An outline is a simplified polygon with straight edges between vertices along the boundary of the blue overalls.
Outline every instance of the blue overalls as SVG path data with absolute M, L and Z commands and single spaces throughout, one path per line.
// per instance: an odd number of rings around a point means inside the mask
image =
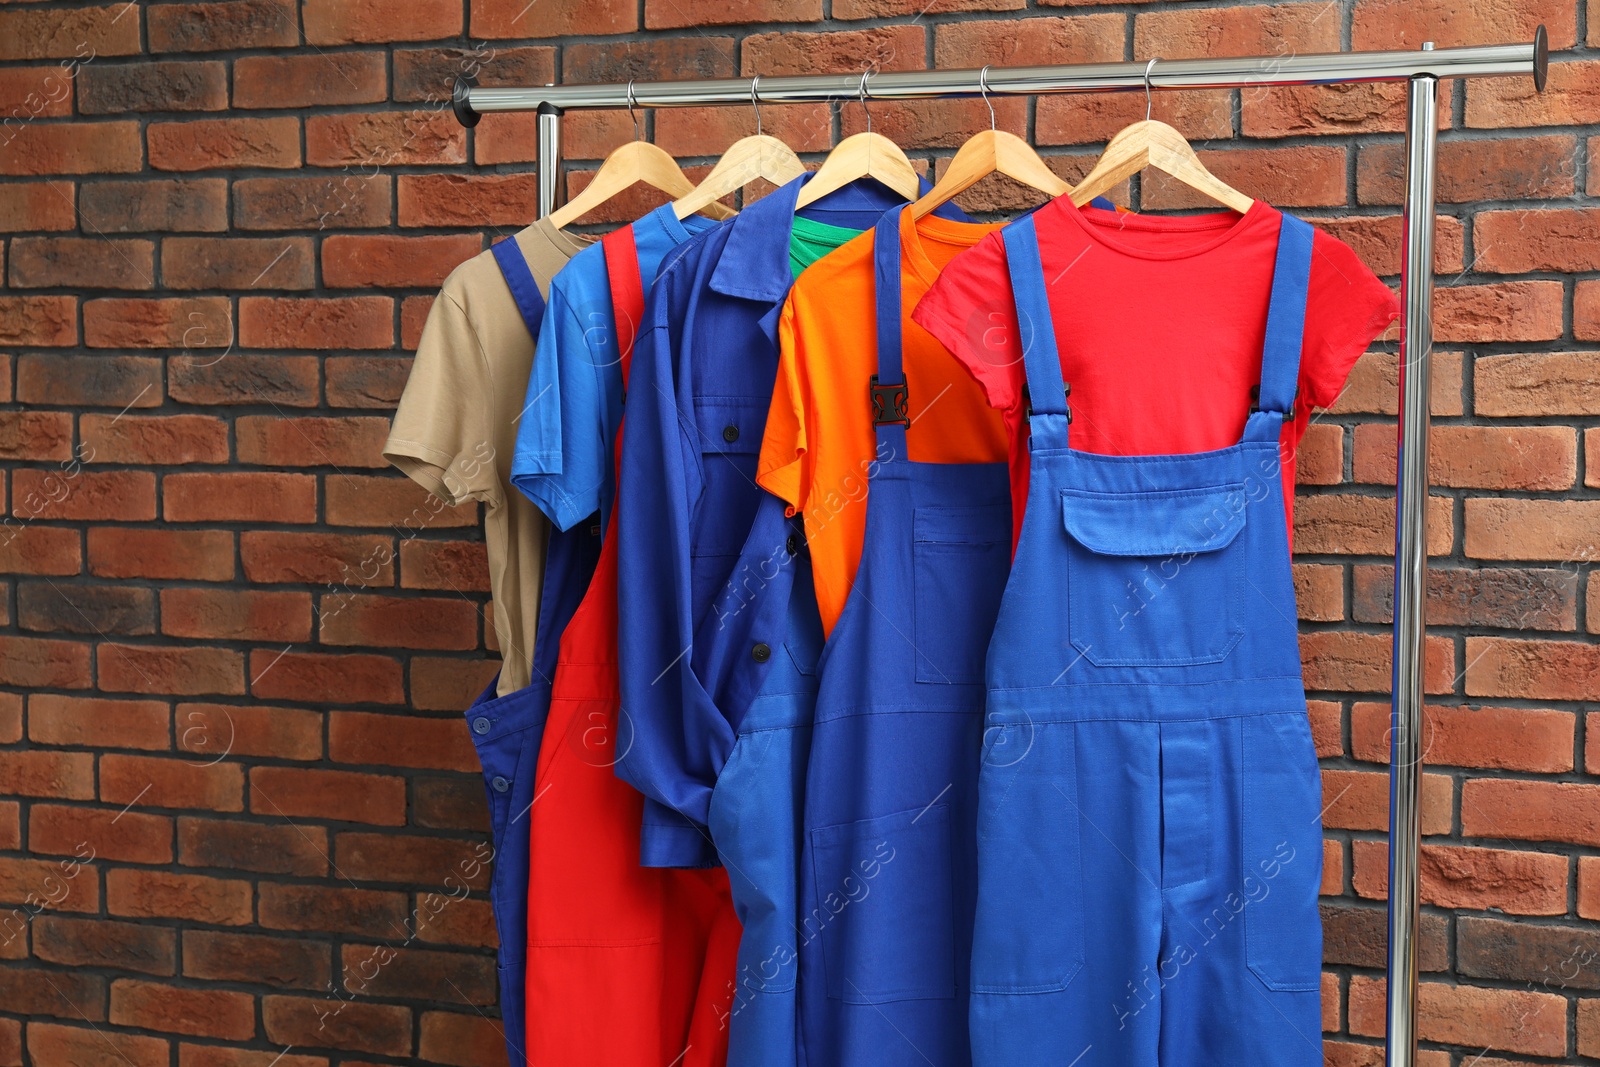
M 1259 400 L 1237 445 L 1196 455 L 1110 456 L 1071 450 L 1067 398 L 1032 220 L 1024 219 L 1003 231 L 1022 337 L 1031 405 L 1030 486 L 1024 525 L 988 657 L 989 702 L 979 790 L 979 882 L 972 964 L 971 1027 L 977 1067 L 1321 1067 L 1320 785 L 1304 697 L 1280 471 L 1279 434 L 1294 405 L 1312 242 L 1311 226 L 1284 215 L 1265 330 Z
M 483 770 L 491 822 L 492 862 L 490 897 L 499 939 L 498 967 L 502 1023 L 510 1063 L 525 1062 L 527 911 L 530 836 L 525 816 L 533 801 L 536 763 L 551 699 L 551 686 L 562 631 L 578 605 L 598 560 L 600 539 L 590 523 L 566 532 L 552 529 L 548 538 L 530 686 L 496 697 L 498 675 L 464 713 Z M 531 335 L 537 339 L 546 304 L 514 237 L 493 244 L 492 251 Z
M 939 464 L 908 461 L 901 342 L 899 211 L 889 213 L 876 226 L 877 374 L 872 387 L 878 454 L 870 468 L 863 554 L 848 600 L 818 662 L 819 687 L 806 789 L 799 948 L 802 1044 L 810 1067 L 949 1067 L 970 1062 L 966 1004 L 975 886 L 976 789 L 984 707 L 984 658 L 1008 568 L 1012 534 L 1006 464 Z M 932 397 L 918 415 L 939 418 Z

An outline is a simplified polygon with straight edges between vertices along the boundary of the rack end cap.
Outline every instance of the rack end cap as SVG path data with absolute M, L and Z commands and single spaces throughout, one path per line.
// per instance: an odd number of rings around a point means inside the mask
M 1534 41 L 1534 66 L 1533 73 L 1536 90 L 1542 92 L 1545 88 L 1547 80 L 1549 57 L 1548 38 L 1545 26 L 1541 23 L 1536 30 Z
M 452 109 L 461 126 L 468 128 L 476 127 L 481 118 L 481 114 L 471 107 L 469 93 L 476 83 L 474 79 L 466 76 L 456 76 L 452 89 Z

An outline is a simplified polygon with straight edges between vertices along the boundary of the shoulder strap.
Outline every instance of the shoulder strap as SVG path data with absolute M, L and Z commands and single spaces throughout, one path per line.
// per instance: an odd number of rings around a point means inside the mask
M 902 346 L 902 282 L 900 229 L 903 206 L 884 213 L 874 227 L 873 246 L 876 317 L 876 373 L 869 378 L 869 400 L 880 455 L 905 457 L 904 434 L 910 423 L 908 386 L 904 377 Z
M 1067 396 L 1051 313 L 1033 217 L 1029 214 L 1001 230 L 1017 315 L 1019 344 L 1022 348 L 1032 414 L 1069 415 Z
M 491 250 L 502 273 L 515 302 L 532 336 L 537 340 L 547 303 L 539 290 L 530 268 L 514 237 L 509 237 L 491 245 Z
M 619 228 L 602 238 L 623 380 L 625 385 L 628 380 L 634 343 L 639 331 L 644 309 L 644 291 L 632 225 Z
M 1286 421 L 1292 416 L 1303 344 L 1307 294 L 1312 254 L 1314 231 L 1311 225 L 1289 214 L 1282 214 L 1265 334 L 1258 405 L 1261 410 L 1281 413 Z

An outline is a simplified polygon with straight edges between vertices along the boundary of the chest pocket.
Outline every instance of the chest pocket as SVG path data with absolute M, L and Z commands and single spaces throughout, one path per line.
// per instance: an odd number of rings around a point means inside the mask
M 755 482 L 755 473 L 770 399 L 713 396 L 695 399 L 696 434 L 702 458 L 703 488 L 697 507 L 693 556 L 731 555 L 741 551 L 752 523 L 761 491 Z
M 940 684 L 982 684 L 989 641 L 992 636 L 1010 565 L 1011 530 L 1009 501 L 990 505 L 959 507 L 924 507 L 915 509 L 913 544 L 915 676 L 917 682 Z
M 1244 553 L 1232 547 L 1245 525 L 1248 499 L 1240 483 L 1200 488 L 1143 493 L 1103 493 L 1071 489 L 1061 491 L 1067 550 L 1069 639 L 1089 663 L 1105 667 L 1150 667 L 1198 665 L 1223 661 L 1243 634 L 1241 611 Z

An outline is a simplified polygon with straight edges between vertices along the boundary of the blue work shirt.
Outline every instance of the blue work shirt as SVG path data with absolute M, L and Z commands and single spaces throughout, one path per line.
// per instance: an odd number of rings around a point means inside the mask
M 721 649 L 732 633 L 748 640 L 749 620 L 764 617 L 782 629 L 785 605 L 760 603 L 768 592 L 787 594 L 788 583 L 755 583 L 733 602 L 748 617 L 727 628 L 707 614 L 734 573 L 787 565 L 782 501 L 768 498 L 778 509 L 770 543 L 748 549 L 775 559 L 740 561 L 765 492 L 755 482 L 755 470 L 778 367 L 777 322 L 793 279 L 790 246 L 796 199 L 809 174 L 788 183 L 682 249 L 661 271 L 646 303 L 644 329 L 634 346 L 618 508 L 621 685 L 632 741 L 616 764 L 617 775 L 688 820 L 679 826 L 645 820 L 640 858 L 648 866 L 710 866 L 718 861 L 706 827 L 712 789 L 731 749 L 740 718 L 764 680 L 763 664 L 747 648 Z M 852 183 L 803 209 L 802 217 L 861 231 L 904 200 L 871 179 Z M 784 655 L 782 631 L 766 639 L 769 656 Z M 939 215 L 966 219 L 955 205 L 945 205 Z M 786 532 L 804 540 L 796 522 Z
M 624 403 L 619 349 L 603 247 L 598 242 L 574 256 L 552 279 L 511 464 L 511 481 L 563 531 L 598 513 L 603 531 L 614 494 L 613 449 Z M 679 220 L 667 203 L 632 224 L 641 280 L 647 292 L 664 256 L 692 237 L 717 225 L 702 215 Z

